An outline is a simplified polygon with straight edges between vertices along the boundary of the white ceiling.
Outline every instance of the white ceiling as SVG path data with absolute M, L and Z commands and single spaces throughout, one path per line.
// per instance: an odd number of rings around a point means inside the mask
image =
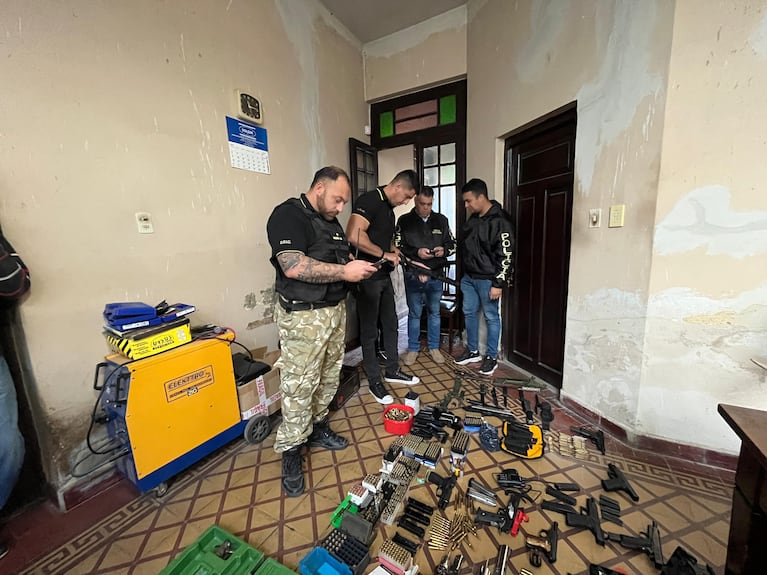
M 319 1 L 363 43 L 369 42 L 416 24 L 452 9 L 465 4 L 467 0 L 321 0 Z

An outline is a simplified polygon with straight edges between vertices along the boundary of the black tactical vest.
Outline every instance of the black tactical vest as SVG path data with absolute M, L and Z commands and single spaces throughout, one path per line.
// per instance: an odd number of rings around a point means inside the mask
M 306 218 L 305 222 L 296 222 L 296 225 L 311 226 L 310 241 L 306 256 L 319 261 L 344 265 L 349 261 L 349 245 L 343 229 L 337 219 L 330 221 L 326 220 L 317 212 L 310 207 L 305 207 L 300 198 L 291 198 L 284 203 L 295 206 L 302 214 Z M 286 277 L 275 257 L 271 257 L 271 261 L 277 271 L 277 278 L 275 284 L 276 291 L 288 301 L 318 303 L 323 302 L 336 303 L 344 299 L 347 293 L 346 283 L 342 281 L 337 282 L 316 284 Z

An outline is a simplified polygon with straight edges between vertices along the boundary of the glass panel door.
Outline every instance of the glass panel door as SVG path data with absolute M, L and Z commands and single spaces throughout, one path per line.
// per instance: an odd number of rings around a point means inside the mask
M 434 191 L 433 210 L 446 216 L 453 234 L 457 237 L 459 224 L 456 203 L 457 181 L 458 177 L 456 145 L 456 141 L 447 141 L 447 142 L 421 147 L 421 177 L 424 185 L 432 187 Z M 455 254 L 449 257 L 450 264 L 446 271 L 446 275 L 452 279 L 456 278 Z M 453 286 L 446 286 L 446 293 L 455 295 L 457 289 Z

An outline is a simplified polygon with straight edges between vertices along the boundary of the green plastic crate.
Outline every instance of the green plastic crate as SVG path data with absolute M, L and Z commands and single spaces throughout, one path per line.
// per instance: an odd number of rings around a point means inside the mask
M 257 570 L 255 575 L 297 575 L 297 573 L 273 559 L 268 557 Z
M 262 552 L 217 526 L 213 525 L 204 532 L 194 543 L 190 545 L 171 563 L 161 571 L 159 575 L 250 575 L 255 573 L 265 556 Z M 216 554 L 216 550 L 227 542 L 231 545 L 231 553 L 225 560 Z

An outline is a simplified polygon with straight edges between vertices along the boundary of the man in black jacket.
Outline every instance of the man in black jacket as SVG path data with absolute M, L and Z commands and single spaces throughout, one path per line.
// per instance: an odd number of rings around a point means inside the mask
M 461 289 L 463 296 L 463 306 L 467 335 L 467 347 L 455 361 L 460 365 L 481 361 L 480 374 L 491 375 L 497 367 L 497 351 L 501 328 L 499 304 L 503 289 L 511 284 L 513 272 L 513 254 L 514 232 L 510 217 L 496 201 L 488 198 L 487 184 L 482 180 L 474 178 L 462 187 L 463 200 L 469 216 L 464 226 L 459 251 L 462 261 Z M 479 354 L 478 335 L 480 307 L 487 323 L 487 348 L 484 358 Z
M 455 241 L 447 218 L 443 215 L 432 211 L 434 192 L 430 186 L 423 186 L 414 199 L 415 206 L 412 210 L 399 218 L 395 238 L 395 244 L 409 261 L 405 271 L 405 284 L 407 301 L 409 310 L 408 321 L 408 349 L 404 357 L 404 363 L 409 366 L 416 362 L 420 346 L 420 327 L 422 311 L 425 303 L 427 308 L 427 340 L 431 356 L 437 364 L 445 363 L 440 350 L 440 302 L 443 291 L 443 281 L 438 277 L 445 273 L 447 258 L 455 253 Z M 423 272 L 419 271 L 420 266 L 424 268 Z

